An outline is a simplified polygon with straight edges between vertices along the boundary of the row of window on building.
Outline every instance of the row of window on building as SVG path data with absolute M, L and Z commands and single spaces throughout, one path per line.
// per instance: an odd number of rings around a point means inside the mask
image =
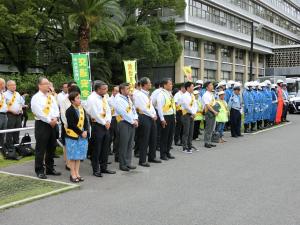
M 230 0 L 230 2 L 249 12 L 262 18 L 272 23 L 292 32 L 300 35 L 300 29 L 296 24 L 291 22 L 280 16 L 263 6 L 257 3 L 257 1 L 249 0 Z M 286 9 L 286 14 L 290 15 L 294 15 L 298 14 L 300 20 L 300 11 L 293 8 L 295 10 L 291 10 L 291 8 L 287 7 L 289 4 L 283 1 L 279 2 L 284 2 L 282 7 L 280 5 L 280 8 Z M 274 0 L 273 4 L 276 5 L 278 4 L 279 0 Z
M 204 81 L 210 80 L 211 81 L 217 81 L 216 78 L 216 70 L 205 69 L 204 71 L 204 75 L 203 77 Z M 231 74 L 231 72 L 227 71 L 221 71 L 220 78 L 220 80 L 224 80 L 227 81 L 231 79 L 232 79 Z M 193 82 L 194 82 L 199 79 L 200 79 L 199 73 L 199 69 L 197 68 L 192 68 L 192 76 Z M 244 82 L 244 74 L 242 73 L 236 72 L 235 75 L 235 81 Z
M 297 18 L 299 21 L 300 19 L 300 10 L 295 7 L 288 2 L 284 0 L 269 0 L 273 3 L 272 4 L 284 10 L 285 14 L 286 12 L 287 14 Z
M 185 53 L 187 56 L 191 56 L 200 57 L 199 45 L 199 39 L 194 38 L 190 37 L 185 37 L 184 47 Z M 205 56 L 204 57 L 205 59 L 209 59 L 216 60 L 217 58 L 217 44 L 213 42 L 205 41 L 204 44 L 204 52 Z M 221 45 L 220 49 L 221 51 L 222 62 L 232 62 L 232 56 L 234 48 L 229 46 Z M 246 50 L 240 49 L 235 49 L 235 59 L 237 64 L 243 64 L 244 62 L 245 57 L 246 53 Z M 259 54 L 259 62 L 260 64 L 264 64 L 264 55 Z
M 220 25 L 227 28 L 247 35 L 251 35 L 251 23 L 241 18 L 221 10 L 217 8 L 203 3 L 198 0 L 189 0 L 189 14 L 192 16 L 203 19 L 210 22 Z M 271 43 L 275 43 L 277 45 L 289 45 L 296 44 L 296 42 L 286 37 L 272 32 L 272 31 L 263 28 L 260 30 L 255 31 L 255 36 L 260 39 Z M 237 1 L 233 0 L 231 1 Z

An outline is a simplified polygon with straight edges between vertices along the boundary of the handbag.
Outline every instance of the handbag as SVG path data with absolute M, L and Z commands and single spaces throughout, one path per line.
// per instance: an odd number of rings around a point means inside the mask
M 34 154 L 34 150 L 31 145 L 30 142 L 31 144 L 31 138 L 29 134 L 30 133 L 25 133 L 25 136 L 21 139 L 21 143 L 20 144 L 16 149 L 19 154 L 24 157 L 29 156 L 35 155 Z
M 16 147 L 14 145 L 5 143 L 2 148 L 2 153 L 5 159 L 12 160 L 19 160 L 23 157 L 18 156 L 17 154 Z

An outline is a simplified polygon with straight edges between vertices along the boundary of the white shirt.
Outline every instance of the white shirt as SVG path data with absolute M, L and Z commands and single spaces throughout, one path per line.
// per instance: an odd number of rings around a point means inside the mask
M 184 93 L 182 91 L 178 91 L 174 96 L 174 101 L 176 105 L 180 104 L 180 99 Z
M 157 98 L 158 94 L 162 91 L 162 88 L 159 88 L 155 90 L 152 92 L 150 99 L 151 98 L 153 106 L 156 108 L 157 104 Z
M 142 90 L 138 92 L 133 96 L 134 98 L 134 104 L 138 112 L 142 112 L 141 113 L 146 115 L 152 118 L 155 118 L 156 116 L 156 112 L 153 105 L 151 100 L 150 98 L 150 94 L 149 92 L 142 89 Z
M 116 97 L 120 94 L 118 94 L 115 96 L 111 95 L 111 97 L 109 97 L 108 102 L 111 109 L 112 116 L 114 117 L 118 114 L 116 114 L 116 109 L 115 111 L 116 107 Z
M 1 113 L 6 113 L 7 111 L 7 106 L 5 97 L 4 92 L 1 92 L 0 90 L 0 101 L 1 103 L 3 99 L 3 103 L 2 106 L 0 106 L 1 107 L 0 110 Z
M 182 94 L 181 99 L 181 106 L 183 110 L 185 110 L 189 113 L 193 115 L 195 115 L 197 111 L 197 101 L 194 95 L 188 92 L 184 92 L 186 93 Z M 194 101 L 192 101 L 192 98 L 194 98 Z
M 98 123 L 105 126 L 105 125 L 107 122 L 111 123 L 111 110 L 106 97 L 102 97 L 95 92 L 91 92 L 93 93 L 88 97 L 87 102 L 87 112 L 93 120 L 94 120 Z M 103 106 L 107 105 L 106 106 L 106 107 Z
M 59 109 L 56 101 L 54 96 L 50 95 L 51 97 L 51 105 L 50 110 L 48 115 L 46 115 L 43 111 L 45 108 L 48 97 L 48 94 L 45 94 L 40 91 L 39 91 L 32 97 L 31 102 L 31 108 L 36 120 L 40 120 L 47 123 L 50 123 L 52 119 L 58 118 L 59 116 Z
M 211 104 L 211 102 L 212 102 L 214 98 L 214 94 L 212 92 L 206 91 L 202 98 L 203 106 L 205 106 Z
M 63 91 L 61 92 L 57 95 L 57 99 L 58 105 L 60 108 L 63 101 L 64 101 L 66 96 L 68 96 L 68 93 L 64 93 Z
M 22 113 L 22 109 L 25 104 L 25 102 L 21 95 L 18 92 L 12 92 L 8 90 L 4 93 L 5 96 L 7 107 L 8 110 L 13 112 L 17 114 L 21 114 Z M 8 105 L 12 98 L 14 94 L 15 93 L 16 93 L 16 98 L 13 105 L 10 108 Z
M 138 120 L 138 116 L 136 112 L 135 108 L 130 98 L 125 96 L 121 94 L 120 94 L 118 95 L 117 95 L 115 100 L 116 102 L 116 109 L 117 115 L 118 115 L 122 116 L 123 120 L 127 121 L 128 123 L 132 124 L 136 121 L 134 120 Z M 131 111 L 127 112 L 127 110 L 129 107 Z
M 163 108 L 166 102 L 166 97 L 167 95 L 171 102 L 172 98 L 173 98 L 171 93 L 164 89 L 162 89 L 158 94 L 157 98 L 156 96 L 157 102 L 157 106 L 156 108 L 158 112 L 159 117 L 161 121 L 165 121 L 164 116 L 165 115 L 174 115 L 176 113 L 173 109 L 166 113 L 163 112 Z
M 60 112 L 61 120 L 66 128 L 67 127 L 68 127 L 66 116 L 65 113 L 66 115 L 66 111 L 71 105 L 71 103 L 68 97 L 70 95 L 66 94 L 60 104 Z

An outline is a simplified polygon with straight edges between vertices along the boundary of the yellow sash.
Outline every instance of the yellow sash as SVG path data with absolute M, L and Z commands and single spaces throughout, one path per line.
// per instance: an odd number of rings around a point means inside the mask
M 102 118 L 105 118 L 106 117 L 106 113 L 108 105 L 105 97 L 102 98 L 103 113 L 101 115 Z
M 52 100 L 51 95 L 48 95 L 45 107 L 44 106 L 43 113 L 46 115 L 44 116 L 48 116 L 49 115 L 52 103 Z
M 149 100 L 146 106 L 149 111 L 151 108 L 151 100 L 149 96 L 148 95 L 148 100 Z M 139 114 L 143 114 L 142 110 L 138 108 L 136 108 L 136 110 Z
M 209 104 L 212 108 L 216 103 L 216 102 L 215 98 L 213 94 L 210 95 L 212 95 L 212 99 L 210 103 Z M 207 109 L 209 108 L 205 107 L 205 113 L 209 110 Z
M 1 98 L 0 105 L 0 109 L 3 107 L 5 98 L 4 97 L 4 96 L 1 92 Z
M 85 115 L 84 112 L 83 107 L 80 106 L 78 109 L 79 109 L 79 119 L 77 125 L 77 127 L 81 130 L 83 129 L 84 125 L 84 119 Z M 80 136 L 72 130 L 65 127 L 66 132 L 68 136 L 75 138 L 77 138 Z
M 195 101 L 195 96 L 193 95 L 191 95 L 191 101 L 189 105 L 191 107 L 192 107 Z M 182 110 L 182 115 L 185 115 L 189 112 L 187 110 L 183 109 Z
M 129 113 L 132 111 L 132 103 L 130 99 L 128 101 L 129 106 L 128 104 L 128 107 L 126 108 L 126 112 Z M 117 114 L 116 119 L 118 123 L 122 121 L 123 119 L 124 118 L 120 115 L 118 115 Z
M 173 109 L 174 113 L 176 109 L 176 108 L 174 100 L 171 96 L 171 98 L 168 96 L 163 92 L 163 93 L 165 97 L 165 103 L 163 107 L 163 112 L 166 113 L 171 109 Z
M 114 107 L 111 107 L 111 111 L 112 117 L 115 113 L 115 111 Z
M 9 110 L 11 107 L 12 107 L 16 100 L 17 93 L 15 91 L 11 99 L 8 103 L 7 106 Z

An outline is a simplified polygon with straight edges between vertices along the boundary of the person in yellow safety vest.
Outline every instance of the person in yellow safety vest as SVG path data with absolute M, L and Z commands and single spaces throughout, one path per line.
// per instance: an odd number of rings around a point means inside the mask
M 176 120 L 177 120 L 175 129 L 174 142 L 176 146 L 182 146 L 182 132 L 183 126 L 181 121 L 182 113 L 182 108 L 180 102 L 180 100 L 182 96 L 186 91 L 185 86 L 183 83 L 180 87 L 180 89 L 174 96 L 174 100 L 176 107 Z
M 220 106 L 220 110 L 217 116 L 216 117 L 216 132 L 218 133 L 219 137 L 219 143 L 223 143 L 226 142 L 223 137 L 224 135 L 223 136 L 224 131 L 225 123 L 228 122 L 229 114 L 229 112 L 227 104 L 225 100 L 225 93 L 224 91 L 220 91 L 219 93 L 218 91 L 219 100 L 218 98 L 217 102 Z
M 201 121 L 205 120 L 204 119 L 203 112 L 202 102 L 200 97 L 199 99 L 199 92 L 200 91 L 196 90 L 192 93 L 195 95 L 197 106 L 197 111 L 194 120 L 194 127 L 193 140 L 195 140 L 199 141 L 200 139 L 198 138 L 200 133 L 200 127 Z

